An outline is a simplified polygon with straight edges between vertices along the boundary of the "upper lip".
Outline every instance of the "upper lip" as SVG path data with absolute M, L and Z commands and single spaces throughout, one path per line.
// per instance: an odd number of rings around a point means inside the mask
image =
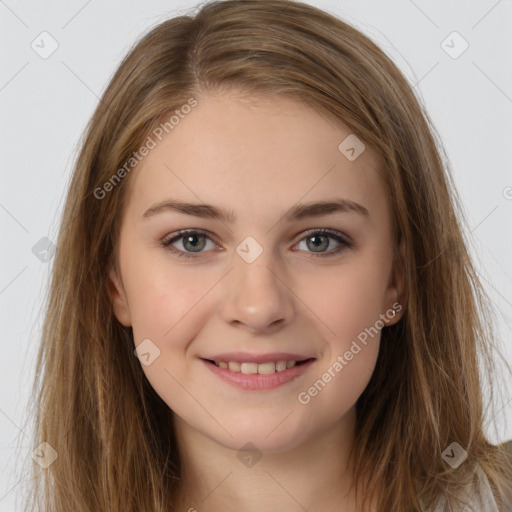
M 313 357 L 301 354 L 278 352 L 263 354 L 257 354 L 245 352 L 230 352 L 214 355 L 209 355 L 200 357 L 203 359 L 214 361 L 222 361 L 227 362 L 231 361 L 240 362 L 245 362 L 262 363 L 272 361 L 301 361 L 309 359 L 314 359 Z

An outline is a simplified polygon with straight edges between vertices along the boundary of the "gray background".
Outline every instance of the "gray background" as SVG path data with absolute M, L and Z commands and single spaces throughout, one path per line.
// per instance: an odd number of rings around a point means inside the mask
M 191 1 L 97 1 L 26 1 L 21 5 L 13 0 L 0 1 L 0 39 L 1 45 L 0 88 L 0 134 L 1 154 L 0 177 L 0 227 L 3 240 L 0 265 L 0 512 L 17 510 L 16 497 L 23 489 L 23 471 L 31 460 L 30 427 L 25 424 L 41 320 L 41 309 L 51 265 L 51 252 L 42 237 L 55 242 L 59 218 L 80 135 L 112 73 L 135 40 L 150 27 L 197 4 Z M 486 288 L 495 303 L 500 347 L 512 363 L 512 229 L 512 175 L 509 153 L 512 140 L 512 0 L 452 1 L 403 0 L 391 1 L 314 1 L 309 2 L 349 21 L 379 43 L 405 73 L 426 106 L 445 144 L 468 218 L 472 252 Z M 512 394 L 508 381 L 503 386 L 497 409 L 488 416 L 486 429 L 493 443 L 512 439 Z M 52 55 L 43 54 L 59 44 Z M 499 378 L 503 371 L 497 366 L 496 374 Z

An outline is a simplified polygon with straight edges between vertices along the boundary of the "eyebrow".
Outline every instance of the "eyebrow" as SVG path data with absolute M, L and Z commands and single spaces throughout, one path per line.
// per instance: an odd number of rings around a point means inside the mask
M 172 200 L 166 200 L 152 206 L 144 212 L 142 218 L 147 219 L 158 214 L 171 211 L 193 216 L 218 220 L 228 223 L 234 223 L 236 220 L 236 216 L 232 210 L 224 210 L 213 205 L 201 203 L 188 203 Z M 300 204 L 293 207 L 284 215 L 284 219 L 289 222 L 296 221 L 306 218 L 313 217 L 318 217 L 329 214 L 341 212 L 354 212 L 367 217 L 369 214 L 368 210 L 362 205 L 351 200 L 340 198 L 336 198 L 330 200 Z

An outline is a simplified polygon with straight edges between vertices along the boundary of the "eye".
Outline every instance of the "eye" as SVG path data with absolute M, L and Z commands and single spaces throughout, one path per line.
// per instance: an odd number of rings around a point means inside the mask
M 311 230 L 308 235 L 301 240 L 298 245 L 304 243 L 307 249 L 312 249 L 312 255 L 315 257 L 328 257 L 336 255 L 345 248 L 349 248 L 353 246 L 353 243 L 349 239 L 339 232 L 327 229 Z M 331 245 L 331 240 L 335 240 L 339 245 L 328 252 L 325 251 Z
M 200 253 L 206 245 L 206 240 L 211 240 L 209 236 L 204 232 L 197 230 L 185 230 L 178 233 L 170 238 L 165 239 L 161 242 L 162 246 L 169 249 L 173 253 L 181 257 L 191 258 L 198 257 L 192 253 Z M 178 241 L 185 250 L 173 248 L 173 245 Z
M 345 248 L 353 247 L 353 243 L 341 233 L 333 230 L 325 229 L 316 229 L 309 232 L 307 236 L 301 239 L 297 245 L 304 243 L 309 252 L 315 257 L 328 257 L 339 253 Z M 178 232 L 178 233 L 161 241 L 161 245 L 180 257 L 193 258 L 197 257 L 207 245 L 207 241 L 210 241 L 215 248 L 216 245 L 208 234 L 200 230 L 195 230 L 191 229 Z M 332 240 L 338 243 L 339 245 L 327 252 Z M 178 242 L 182 248 L 174 247 Z

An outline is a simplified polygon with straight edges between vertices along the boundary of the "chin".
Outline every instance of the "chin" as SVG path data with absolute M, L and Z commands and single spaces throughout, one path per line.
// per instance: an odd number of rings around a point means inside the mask
M 224 423 L 226 425 L 231 425 L 227 429 L 232 437 L 222 430 L 221 436 L 211 436 L 213 440 L 226 447 L 238 451 L 248 444 L 254 445 L 259 451 L 269 453 L 278 453 L 287 451 L 296 447 L 304 441 L 304 429 L 299 426 L 296 428 L 291 424 L 286 425 L 288 419 L 283 420 L 287 416 L 285 415 L 281 418 L 272 417 L 270 421 L 261 422 L 251 421 L 247 421 L 239 425 L 233 421 Z

